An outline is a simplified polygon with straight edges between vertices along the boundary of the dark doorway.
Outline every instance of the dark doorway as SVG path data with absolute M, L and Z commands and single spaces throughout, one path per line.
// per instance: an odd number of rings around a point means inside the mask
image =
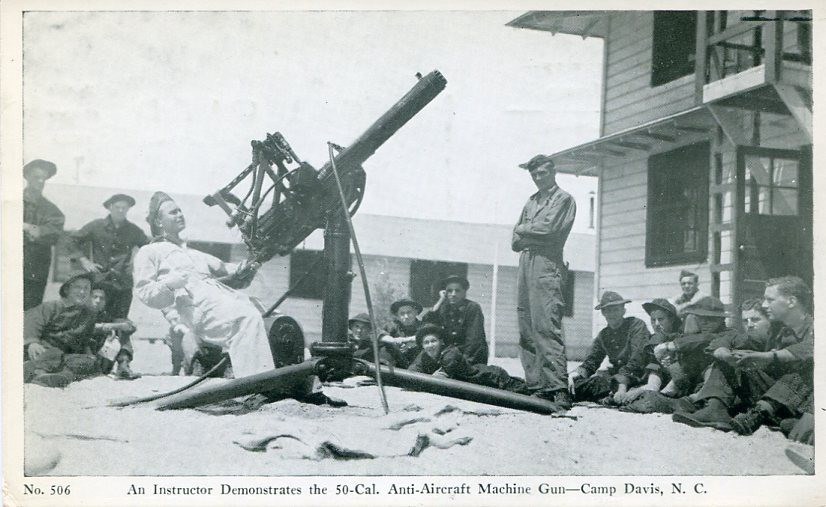
M 737 197 L 738 208 L 736 230 L 737 255 L 735 297 L 737 304 L 748 298 L 762 297 L 767 279 L 784 275 L 798 275 L 811 287 L 813 275 L 812 190 L 812 176 L 810 152 L 807 148 L 801 151 L 746 147 L 739 147 L 737 154 Z
M 436 261 L 420 260 L 413 260 L 411 263 L 410 274 L 410 292 L 412 299 L 426 307 L 431 306 L 438 300 L 438 295 L 441 280 L 451 275 L 459 275 L 467 278 L 468 266 L 466 263 L 456 263 Z

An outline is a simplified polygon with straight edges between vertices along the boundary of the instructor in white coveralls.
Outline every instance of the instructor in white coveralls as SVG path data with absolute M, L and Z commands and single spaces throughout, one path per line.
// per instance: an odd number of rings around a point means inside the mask
M 220 282 L 217 278 L 257 267 L 241 264 L 226 263 L 211 255 L 189 248 L 179 235 L 186 225 L 182 211 L 172 198 L 163 192 L 155 192 L 151 199 L 147 218 L 153 235 L 153 241 L 139 250 L 134 260 L 134 287 L 136 296 L 148 306 L 168 312 L 177 312 L 181 322 L 190 328 L 199 340 L 218 347 L 229 354 L 235 377 L 243 377 L 274 369 L 274 364 L 267 333 L 261 314 L 246 295 Z

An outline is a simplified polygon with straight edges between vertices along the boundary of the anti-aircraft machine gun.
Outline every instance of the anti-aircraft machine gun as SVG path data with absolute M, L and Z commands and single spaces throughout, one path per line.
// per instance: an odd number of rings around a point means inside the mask
M 446 85 L 446 80 L 437 70 L 419 79 L 407 93 L 348 147 L 331 146 L 331 160 L 318 170 L 299 158 L 280 133 L 268 134 L 263 141 L 252 141 L 252 162 L 224 187 L 203 199 L 208 206 L 220 206 L 228 216 L 227 225 L 239 229 L 248 248 L 251 261 L 262 263 L 277 255 L 287 255 L 317 228 L 325 229 L 323 265 L 315 267 L 325 274 L 322 313 L 322 342 L 311 345 L 312 359 L 303 362 L 303 340 L 295 340 L 301 329 L 291 317 L 279 317 L 270 326 L 270 342 L 277 361 L 275 370 L 233 380 L 221 385 L 175 395 L 162 402 L 159 409 L 188 408 L 249 394 L 266 392 L 314 374 L 325 380 L 363 374 L 381 378 L 390 384 L 453 397 L 547 414 L 560 411 L 556 405 L 544 400 L 449 379 L 445 379 L 365 362 L 353 358 L 353 350 L 347 343 L 347 325 L 352 277 L 351 269 L 349 216 L 356 212 L 364 196 L 366 177 L 362 164 L 397 131 L 440 93 Z M 232 192 L 245 180 L 252 181 L 248 190 L 241 199 Z M 289 294 L 293 287 L 264 313 L 267 318 Z M 241 287 L 249 282 L 242 273 L 240 278 L 226 282 Z

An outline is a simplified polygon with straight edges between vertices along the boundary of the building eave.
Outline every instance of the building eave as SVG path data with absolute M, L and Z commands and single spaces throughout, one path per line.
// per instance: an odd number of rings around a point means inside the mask
M 709 132 L 718 125 L 706 106 L 698 106 L 687 110 L 637 126 L 604 136 L 594 140 L 556 153 L 551 156 L 554 162 L 557 172 L 582 176 L 599 176 L 600 162 L 637 156 L 641 153 L 654 154 L 692 142 L 707 139 Z

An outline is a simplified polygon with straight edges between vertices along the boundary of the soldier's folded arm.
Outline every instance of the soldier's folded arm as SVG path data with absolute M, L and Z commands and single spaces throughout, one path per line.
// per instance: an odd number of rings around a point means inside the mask
M 573 199 L 570 198 L 555 206 L 553 206 L 539 214 L 535 219 L 528 223 L 520 224 L 515 227 L 514 233 L 529 238 L 542 238 L 569 231 L 573 224 L 576 213 L 576 205 Z
M 57 242 L 63 232 L 65 220 L 63 213 L 50 202 L 45 211 L 42 222 L 37 224 L 39 232 L 36 242 L 40 243 L 53 245 Z

